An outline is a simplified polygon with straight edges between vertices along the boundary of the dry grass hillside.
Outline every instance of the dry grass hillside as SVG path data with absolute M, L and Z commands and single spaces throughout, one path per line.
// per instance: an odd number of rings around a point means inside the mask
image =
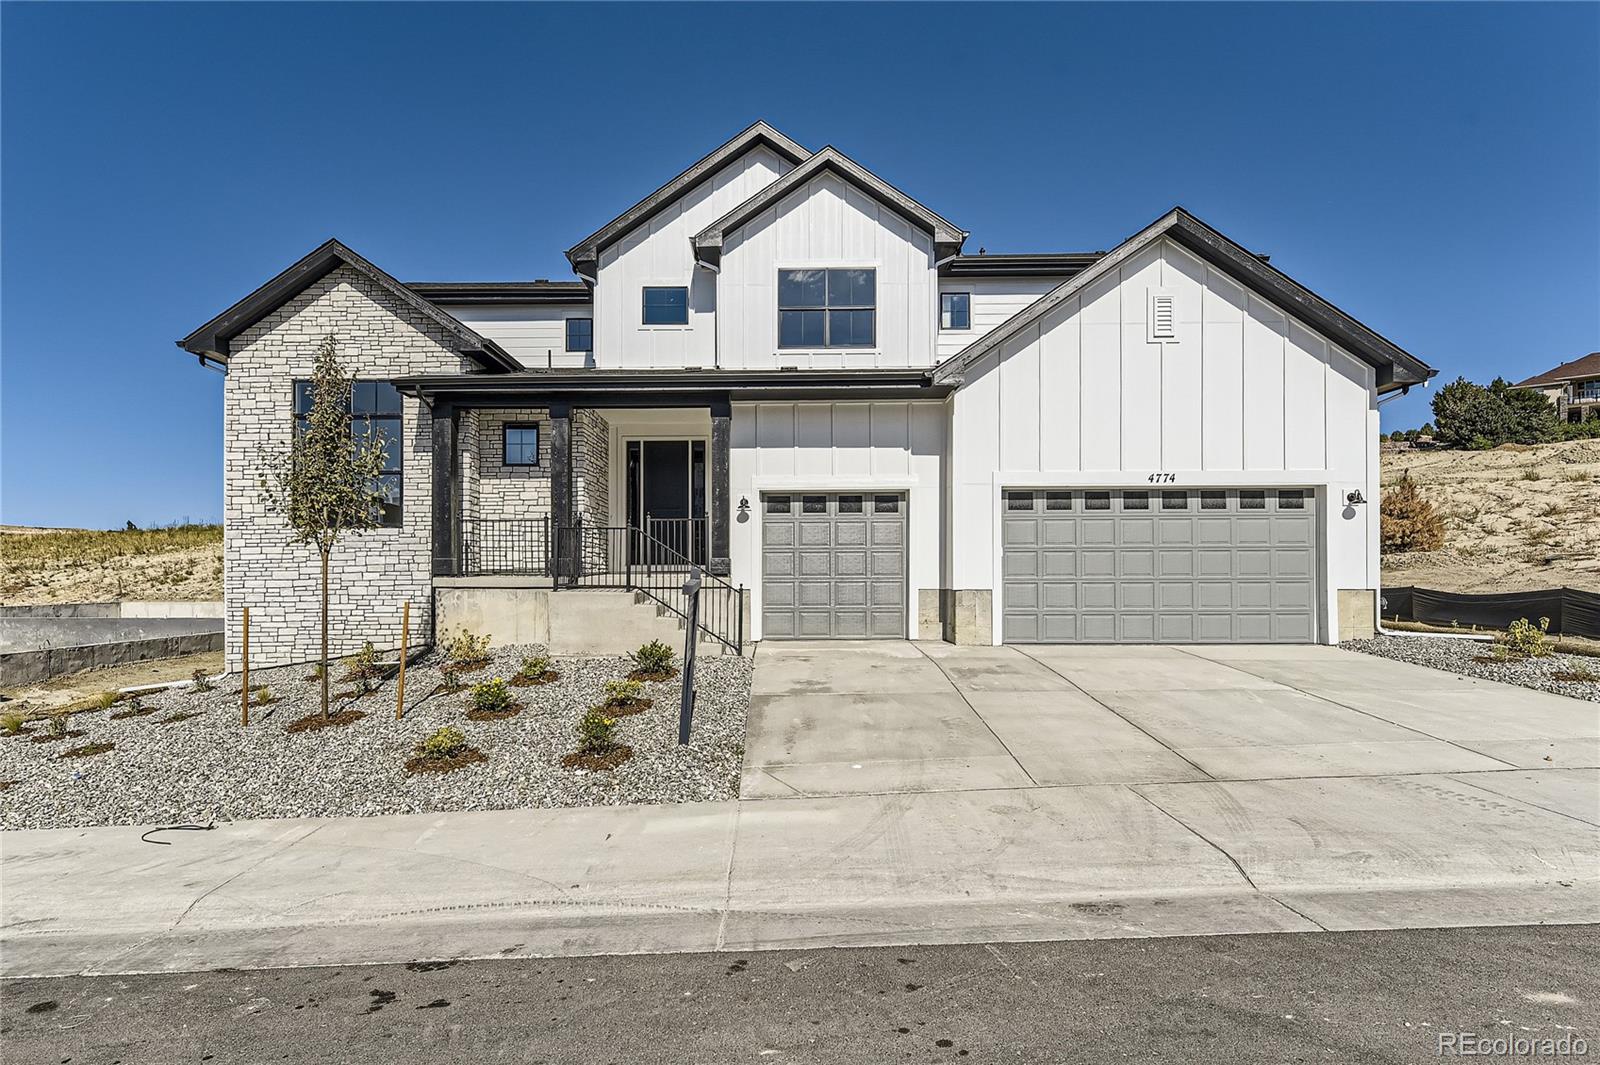
M 1600 592 L 1600 439 L 1536 445 L 1509 445 L 1483 452 L 1432 450 L 1384 451 L 1380 475 L 1385 488 L 1408 474 L 1446 521 L 1445 547 L 1436 551 L 1384 555 L 1383 582 L 1387 585 L 1411 585 L 1456 592 L 1520 591 L 1565 586 Z
M 179 525 L 156 529 L 103 531 L 0 526 L 0 600 L 7 604 L 49 604 L 134 599 L 220 600 L 222 596 L 222 531 L 220 525 Z

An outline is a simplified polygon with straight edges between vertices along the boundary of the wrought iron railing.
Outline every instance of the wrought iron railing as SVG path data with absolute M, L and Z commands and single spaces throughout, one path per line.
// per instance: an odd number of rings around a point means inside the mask
M 679 555 L 688 558 L 691 562 L 704 566 L 709 554 L 708 534 L 709 528 L 706 518 L 663 518 L 647 515 L 643 527 L 648 536 L 670 548 Z
M 668 524 L 652 526 L 678 539 L 682 547 L 636 528 L 579 524 L 554 528 L 548 516 L 525 519 L 466 519 L 461 522 L 461 575 L 512 575 L 549 577 L 556 588 L 615 588 L 639 592 L 689 625 L 691 610 L 684 584 L 692 568 L 704 562 L 690 553 L 703 550 L 704 519 L 662 519 Z M 744 636 L 744 589 L 707 572 L 702 578 L 696 627 L 735 653 L 741 653 Z
M 642 594 L 688 624 L 691 604 L 683 586 L 695 563 L 689 556 L 638 528 L 581 524 L 556 530 L 551 571 L 556 588 L 622 588 Z M 736 653 L 741 653 L 744 635 L 744 589 L 708 572 L 702 576 L 697 624 L 700 631 Z
M 546 576 L 549 572 L 550 548 L 550 521 L 547 514 L 530 518 L 506 519 L 464 519 L 461 524 L 461 574 L 466 575 L 515 575 Z

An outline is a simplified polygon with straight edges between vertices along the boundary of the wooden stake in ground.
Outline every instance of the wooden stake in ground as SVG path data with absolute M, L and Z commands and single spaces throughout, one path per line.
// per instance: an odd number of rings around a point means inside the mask
M 403 602 L 402 615 L 402 628 L 400 644 L 400 657 L 397 687 L 396 720 L 402 719 L 403 714 L 405 691 L 405 677 L 407 662 L 409 622 L 409 600 Z
M 242 637 L 242 725 L 248 727 L 249 723 L 249 700 L 250 696 L 249 679 L 249 607 L 245 606 L 243 610 Z

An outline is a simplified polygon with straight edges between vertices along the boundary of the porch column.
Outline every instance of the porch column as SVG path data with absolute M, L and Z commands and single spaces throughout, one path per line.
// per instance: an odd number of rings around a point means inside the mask
M 711 534 L 709 572 L 719 576 L 728 576 L 730 572 L 730 474 L 729 463 L 731 432 L 731 403 L 724 399 L 710 404 L 711 430 Z
M 459 489 L 457 471 L 458 412 L 452 403 L 436 402 L 432 410 L 431 489 L 432 533 L 432 573 L 437 576 L 450 576 L 459 573 Z
M 568 531 L 574 523 L 571 441 L 571 405 L 566 402 L 552 402 L 548 408 L 550 435 L 550 519 L 551 535 L 554 539 L 552 556 L 554 575 L 568 576 L 576 574 L 577 538 Z

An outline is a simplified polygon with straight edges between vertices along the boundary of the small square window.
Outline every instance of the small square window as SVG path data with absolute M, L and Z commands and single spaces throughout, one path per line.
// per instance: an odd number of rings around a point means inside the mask
M 791 497 L 786 495 L 780 496 L 767 496 L 765 504 L 766 513 L 773 514 L 788 515 L 791 510 Z
M 1084 498 L 1084 509 L 1090 511 L 1102 511 L 1110 509 L 1110 492 L 1098 491 L 1096 492 L 1086 492 Z
M 879 513 L 899 513 L 900 497 L 893 495 L 875 495 L 874 500 L 874 512 Z
M 1200 493 L 1200 505 L 1202 510 L 1224 510 L 1227 506 L 1227 492 L 1219 490 L 1205 490 Z
M 808 495 L 802 497 L 802 512 L 808 514 L 816 514 L 827 513 L 826 497 L 821 495 Z
M 1189 500 L 1188 493 L 1183 491 L 1162 491 L 1161 496 L 1161 509 L 1166 510 L 1187 510 Z
M 1006 510 L 1016 512 L 1025 512 L 1034 510 L 1034 496 L 1032 492 L 1018 491 L 1006 492 Z
M 688 322 L 687 297 L 688 289 L 684 287 L 648 287 L 643 287 L 642 323 L 646 325 L 682 325 Z
M 1064 491 L 1051 491 L 1045 493 L 1045 510 L 1050 511 L 1068 511 L 1072 509 L 1072 496 L 1070 492 Z
M 1149 509 L 1149 493 L 1142 491 L 1130 491 L 1123 493 L 1123 510 L 1128 511 L 1144 511 Z
M 961 293 L 949 292 L 941 294 L 941 310 L 940 329 L 945 330 L 966 330 L 971 328 L 970 319 L 970 293 Z
M 851 496 L 839 496 L 837 508 L 839 514 L 859 514 L 863 512 L 863 497 L 858 495 Z
M 1280 490 L 1278 494 L 1278 510 L 1303 510 L 1305 505 L 1305 495 L 1303 490 Z
M 567 318 L 565 325 L 565 351 L 570 352 L 593 352 L 593 318 Z
M 503 429 L 503 461 L 506 466 L 530 467 L 539 465 L 539 430 L 537 425 L 527 424 L 506 424 Z
M 1261 490 L 1241 490 L 1239 494 L 1239 506 L 1241 510 L 1265 510 L 1266 492 Z

